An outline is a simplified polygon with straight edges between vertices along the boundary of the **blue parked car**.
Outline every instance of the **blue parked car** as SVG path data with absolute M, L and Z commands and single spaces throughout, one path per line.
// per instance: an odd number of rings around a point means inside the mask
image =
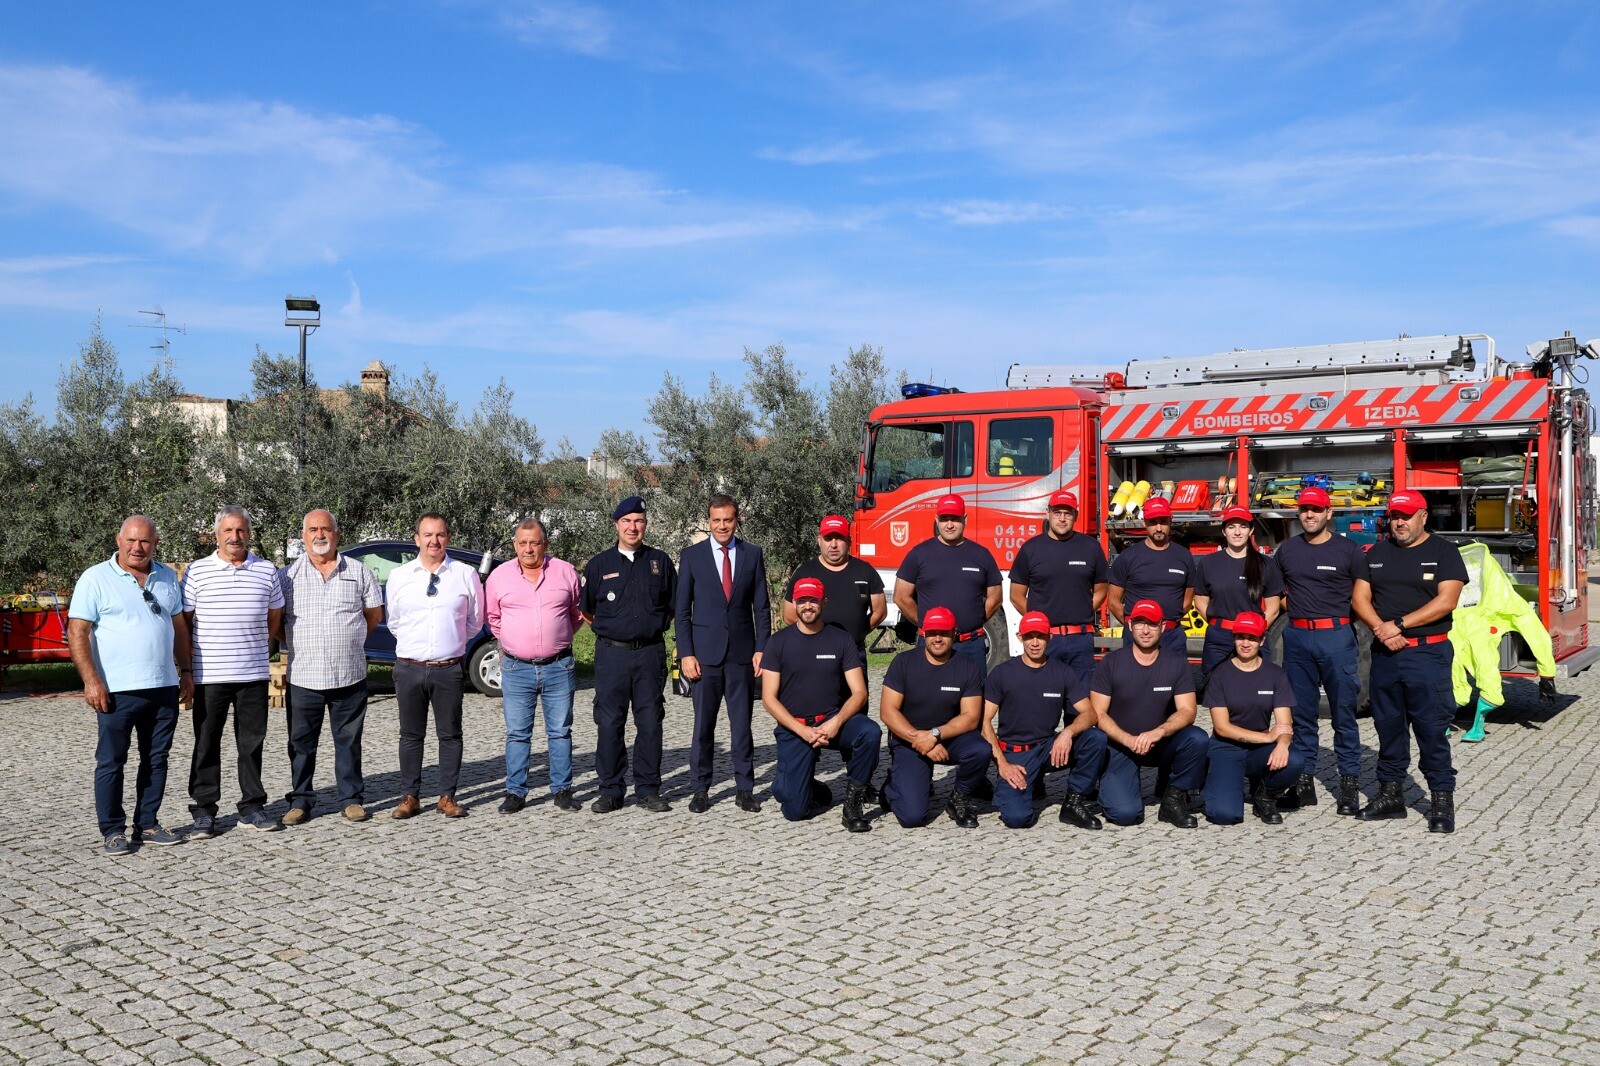
M 466 654 L 466 676 L 476 691 L 489 696 L 500 696 L 501 653 L 499 644 L 486 625 L 468 643 Z M 419 551 L 414 543 L 394 540 L 368 542 L 340 551 L 342 555 L 371 568 L 382 586 L 395 568 L 416 558 Z M 364 645 L 368 662 L 392 664 L 395 660 L 395 642 L 385 622 L 374 629 Z M 476 552 L 452 547 L 446 550 L 450 558 L 478 570 L 483 579 L 502 560 Z

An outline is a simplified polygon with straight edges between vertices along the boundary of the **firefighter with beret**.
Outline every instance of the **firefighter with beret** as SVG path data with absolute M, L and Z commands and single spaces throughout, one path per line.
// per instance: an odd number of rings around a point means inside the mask
M 1269 629 L 1280 611 L 1284 580 L 1276 560 L 1257 551 L 1252 542 L 1253 515 L 1247 507 L 1232 504 L 1222 512 L 1224 544 L 1219 551 L 1199 557 L 1196 562 L 1195 607 L 1208 622 L 1201 661 L 1201 677 L 1207 677 L 1216 666 L 1236 654 L 1232 633 L 1235 619 L 1246 612 L 1262 615 Z
M 1097 727 L 1087 681 L 1062 660 L 1048 656 L 1053 631 L 1048 615 L 1037 611 L 1024 614 L 1017 627 L 1023 653 L 996 667 L 986 681 L 983 734 L 991 746 L 1000 779 L 994 796 L 1003 824 L 1012 829 L 1030 828 L 1038 820 L 1033 804 L 1033 786 L 1046 772 L 1071 768 L 1059 821 L 1093 831 L 1103 827 L 1090 809 L 1091 797 L 1098 787 L 1107 756 L 1107 736 Z
M 955 764 L 955 783 L 944 811 L 960 828 L 976 828 L 978 823 L 972 802 L 986 782 L 991 749 L 980 731 L 984 686 L 975 661 L 954 651 L 958 625 L 952 610 L 934 606 L 922 615 L 922 638 L 919 645 L 897 655 L 886 672 L 880 702 L 880 716 L 889 734 L 890 767 L 883 801 L 903 827 L 916 828 L 932 820 L 930 797 L 935 764 Z
M 1100 788 L 1100 801 L 1107 819 L 1118 825 L 1140 824 L 1144 817 L 1139 769 L 1156 766 L 1169 783 L 1160 797 L 1159 819 L 1180 828 L 1195 829 L 1199 821 L 1188 810 L 1187 792 L 1201 787 L 1205 779 L 1208 737 L 1195 723 L 1197 705 L 1192 674 L 1186 655 L 1172 652 L 1163 641 L 1165 617 L 1162 606 L 1153 600 L 1139 600 L 1126 612 L 1130 642 L 1103 657 L 1092 678 L 1090 698 L 1096 724 L 1108 737 L 1108 757 Z
M 983 626 L 1001 606 L 1002 576 L 993 555 L 987 547 L 965 538 L 966 506 L 962 496 L 949 493 L 936 502 L 935 536 L 915 546 L 907 555 L 896 574 L 893 599 L 903 618 L 921 623 L 921 612 L 934 605 L 943 605 L 953 613 L 956 625 L 956 653 L 973 659 L 979 668 L 980 680 L 986 675 L 988 646 Z
M 1410 735 L 1416 736 L 1419 765 L 1432 795 L 1427 827 L 1434 833 L 1452 833 L 1455 827 L 1454 798 L 1456 779 L 1447 732 L 1456 711 L 1452 680 L 1451 619 L 1469 575 L 1458 547 L 1427 531 L 1427 502 L 1420 492 L 1393 492 L 1387 507 L 1388 533 L 1365 554 L 1354 585 L 1353 609 L 1374 631 L 1369 687 L 1373 717 L 1379 741 L 1377 765 L 1378 796 L 1357 816 L 1366 821 L 1404 818 L 1407 812 L 1403 793 L 1410 762 Z
M 1080 507 L 1075 493 L 1062 488 L 1049 497 L 1045 529 L 1020 547 L 1010 569 L 1010 601 L 1020 615 L 1041 611 L 1051 624 L 1047 655 L 1063 660 L 1082 679 L 1087 679 L 1094 669 L 1094 644 L 1099 612 L 1109 593 L 1110 570 L 1098 539 L 1074 530 Z
M 1302 770 L 1294 790 L 1283 797 L 1301 807 L 1318 803 L 1314 777 L 1319 757 L 1319 709 L 1324 689 L 1330 706 L 1334 749 L 1340 779 L 1337 814 L 1354 816 L 1360 808 L 1359 780 L 1361 751 L 1356 715 L 1359 692 L 1359 649 L 1351 618 L 1351 602 L 1362 558 L 1360 546 L 1333 531 L 1330 498 L 1324 488 L 1307 486 L 1297 496 L 1298 516 L 1303 532 L 1281 543 L 1274 554 L 1283 576 L 1288 624 L 1283 633 L 1283 664 L 1295 693 L 1293 750 Z
M 1296 699 L 1284 670 L 1261 655 L 1268 623 L 1263 615 L 1249 610 L 1233 617 L 1230 631 L 1235 652 L 1210 673 L 1204 698 L 1212 716 L 1213 734 L 1210 741 L 1204 799 L 1206 820 L 1224 826 L 1242 822 L 1247 782 L 1254 813 L 1265 824 L 1282 824 L 1276 801 L 1277 793 L 1294 785 L 1302 767 L 1289 745 L 1293 734 L 1292 711 Z
M 769 638 L 762 662 L 762 704 L 775 721 L 777 759 L 773 791 L 785 818 L 794 822 L 814 816 L 831 803 L 831 792 L 813 777 L 823 747 L 841 752 L 848 770 L 847 796 L 842 809 L 842 823 L 851 833 L 871 830 L 863 809 L 879 759 L 881 728 L 862 712 L 867 700 L 865 669 L 852 639 L 845 631 L 822 622 L 826 593 L 821 580 L 802 577 L 791 590 L 798 621 Z
M 1155 496 L 1143 505 L 1142 513 L 1146 528 L 1146 536 L 1119 551 L 1110 568 L 1108 603 L 1111 614 L 1126 627 L 1128 605 L 1145 600 L 1153 601 L 1161 610 L 1163 618 L 1160 640 L 1162 647 L 1177 658 L 1187 659 L 1187 638 L 1180 621 L 1188 611 L 1194 598 L 1195 570 L 1193 558 L 1188 549 L 1172 540 L 1172 513 L 1169 501 Z M 1124 645 L 1129 648 L 1134 644 L 1125 627 Z

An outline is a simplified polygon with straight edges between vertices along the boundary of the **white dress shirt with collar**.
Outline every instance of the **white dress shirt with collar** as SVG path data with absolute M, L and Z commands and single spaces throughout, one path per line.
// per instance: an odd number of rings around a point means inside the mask
M 484 597 L 481 579 L 475 569 L 447 556 L 437 571 L 438 581 L 436 595 L 428 596 L 428 588 L 434 576 L 416 559 L 390 572 L 385 591 L 388 627 L 395 639 L 397 657 L 423 662 L 434 662 L 463 657 L 469 643 L 484 626 Z

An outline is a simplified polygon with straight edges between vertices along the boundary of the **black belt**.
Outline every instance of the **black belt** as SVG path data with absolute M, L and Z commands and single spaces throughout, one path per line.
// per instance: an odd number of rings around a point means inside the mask
M 512 654 L 502 649 L 502 653 L 504 657 L 523 664 L 539 667 L 551 665 L 564 659 L 572 657 L 572 649 L 568 647 L 553 655 L 534 659 L 526 659 Z
M 605 645 L 632 650 L 638 650 L 649 647 L 663 644 L 664 640 L 662 636 L 642 640 L 628 641 L 616 640 L 606 637 L 599 637 L 598 640 Z
M 405 664 L 433 668 L 443 668 L 457 665 L 462 662 L 462 657 L 458 657 L 444 660 L 424 661 L 397 656 L 397 661 Z

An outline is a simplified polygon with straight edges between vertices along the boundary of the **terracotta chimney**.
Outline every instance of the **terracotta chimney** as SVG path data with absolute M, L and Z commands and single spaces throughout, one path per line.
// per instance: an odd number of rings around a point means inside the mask
M 376 393 L 381 397 L 387 399 L 388 393 L 389 373 L 380 360 L 373 359 L 361 373 L 361 389 Z

